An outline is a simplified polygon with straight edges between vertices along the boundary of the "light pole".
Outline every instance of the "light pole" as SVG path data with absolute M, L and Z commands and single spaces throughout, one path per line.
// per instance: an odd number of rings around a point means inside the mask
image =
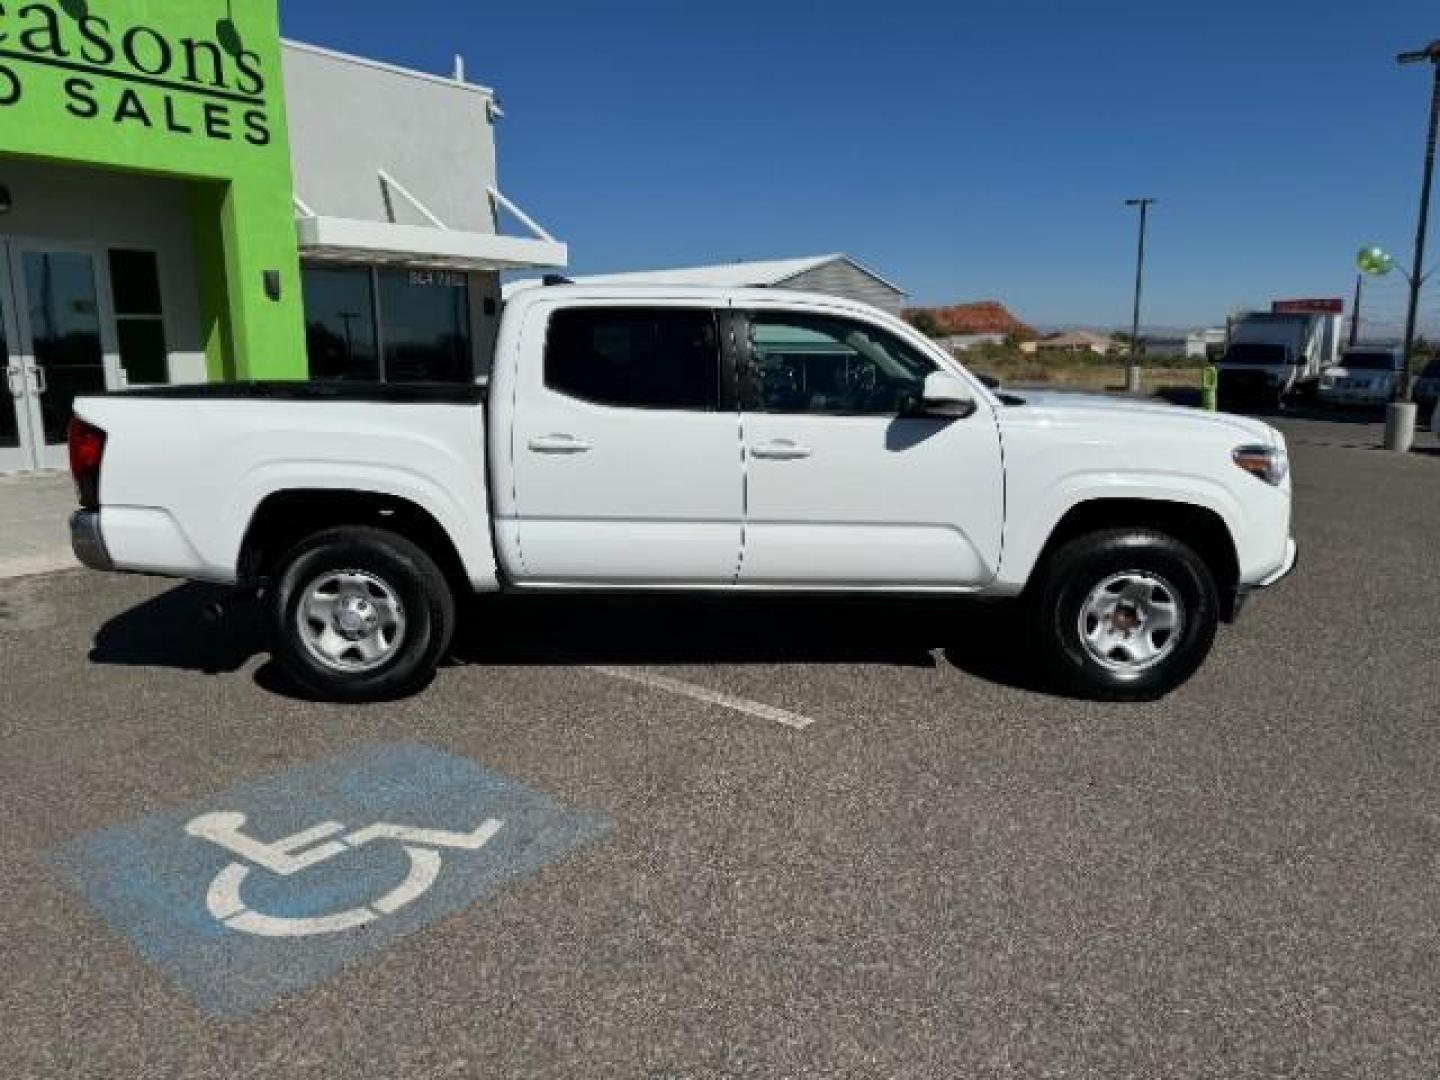
M 1427 61 L 1433 68 L 1433 82 L 1413 266 L 1409 279 L 1410 290 L 1403 350 L 1403 368 L 1394 399 L 1387 408 L 1385 448 L 1406 453 L 1413 444 L 1417 409 L 1413 399 L 1414 377 L 1412 363 L 1420 293 L 1425 277 L 1423 268 L 1436 154 L 1437 134 L 1440 130 L 1440 38 L 1420 50 L 1401 54 L 1396 58 L 1401 65 Z
M 1395 269 L 1393 258 L 1379 246 L 1372 245 L 1361 249 L 1356 256 L 1357 274 L 1353 315 L 1349 343 L 1352 348 L 1357 344 L 1360 323 L 1363 282 L 1366 277 L 1384 277 Z
M 1358 272 L 1356 277 L 1352 317 L 1348 343 L 1352 349 L 1358 344 L 1359 337 L 1364 274 Z
M 1126 199 L 1125 205 L 1139 207 L 1139 233 L 1130 355 L 1130 362 L 1127 373 L 1127 390 L 1132 393 L 1139 393 L 1142 387 L 1139 354 L 1139 334 L 1148 209 L 1158 200 L 1150 197 Z

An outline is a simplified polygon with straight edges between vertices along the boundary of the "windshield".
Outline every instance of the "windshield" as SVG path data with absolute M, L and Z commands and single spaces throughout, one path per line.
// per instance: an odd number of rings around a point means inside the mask
M 1262 343 L 1237 343 L 1230 346 L 1223 359 L 1222 363 L 1239 364 L 1272 365 L 1285 365 L 1290 363 L 1288 351 L 1285 345 Z
M 1393 354 L 1386 352 L 1346 352 L 1343 356 L 1341 366 L 1351 370 L 1382 371 L 1393 371 L 1397 369 L 1397 364 Z

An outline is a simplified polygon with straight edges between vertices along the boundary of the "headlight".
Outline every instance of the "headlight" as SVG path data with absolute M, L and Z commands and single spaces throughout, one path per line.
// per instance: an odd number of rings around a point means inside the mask
M 1288 474 L 1288 458 L 1283 448 L 1259 444 L 1248 444 L 1236 448 L 1231 455 L 1236 465 L 1272 486 L 1277 486 L 1283 482 Z

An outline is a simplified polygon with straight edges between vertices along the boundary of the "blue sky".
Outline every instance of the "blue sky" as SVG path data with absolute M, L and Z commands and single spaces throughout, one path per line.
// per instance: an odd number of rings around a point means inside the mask
M 1033 323 L 1128 324 L 1133 280 L 1134 212 L 1121 205 L 1127 195 L 1154 195 L 1145 322 L 1175 326 L 1217 322 L 1231 308 L 1285 296 L 1348 295 L 1353 285 L 1353 252 L 1376 241 L 1409 264 L 1429 85 L 1424 69 L 1396 67 L 1393 54 L 1440 36 L 1440 7 L 1431 0 L 1259 0 L 954 3 L 761 3 L 510 3 L 281 0 L 283 29 L 289 36 L 418 68 L 448 73 L 455 52 L 465 55 L 471 80 L 495 87 L 507 114 L 497 131 L 502 188 L 571 246 L 573 273 L 847 251 L 929 303 L 996 297 Z M 1376 318 L 1399 321 L 1404 291 L 1397 275 L 1372 290 Z M 1439 286 L 1427 296 L 1427 324 L 1440 325 Z

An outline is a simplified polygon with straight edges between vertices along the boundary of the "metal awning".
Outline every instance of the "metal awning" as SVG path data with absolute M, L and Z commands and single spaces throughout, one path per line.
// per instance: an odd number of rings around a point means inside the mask
M 568 246 L 554 238 L 495 188 L 487 189 L 497 211 L 502 206 L 535 234 L 532 238 L 451 230 L 396 180 L 382 170 L 379 180 L 415 207 L 431 225 L 409 225 L 318 215 L 296 196 L 296 230 L 301 256 L 355 262 L 434 266 L 454 269 L 494 271 L 565 267 L 568 261 Z

